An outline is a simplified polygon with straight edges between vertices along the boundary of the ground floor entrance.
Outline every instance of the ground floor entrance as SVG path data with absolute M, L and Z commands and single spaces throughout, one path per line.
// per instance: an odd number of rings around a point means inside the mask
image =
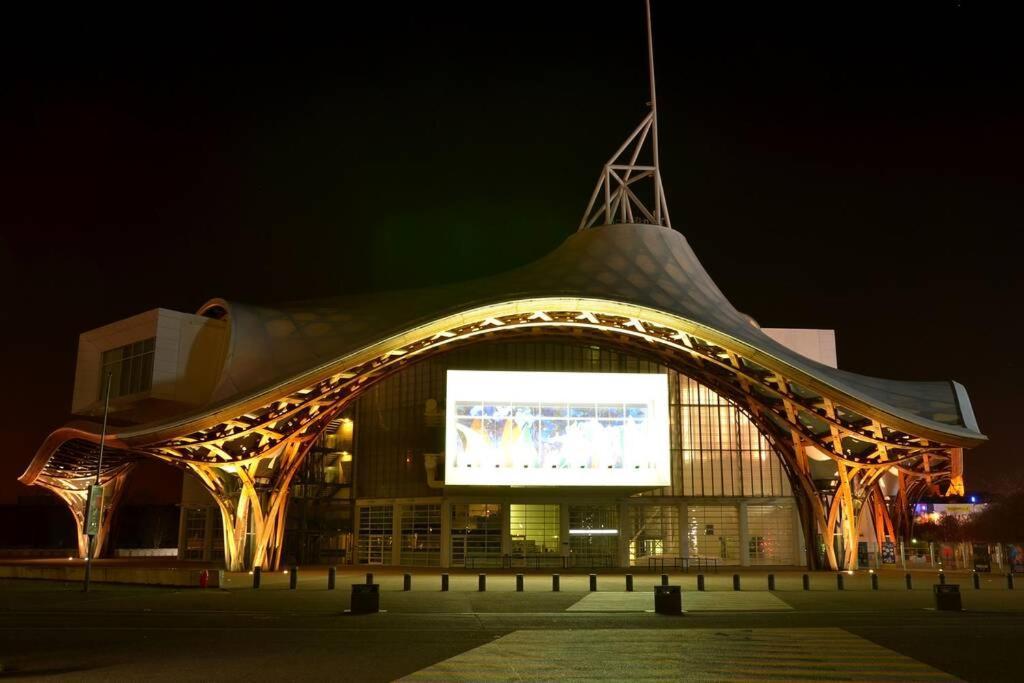
M 712 568 L 727 566 L 803 566 L 807 556 L 794 498 L 716 500 L 672 498 L 564 501 L 503 499 L 496 496 L 491 501 L 454 498 L 357 501 L 354 562 L 365 565 L 476 568 L 500 567 L 529 569 L 634 567 L 656 570 L 693 567 Z

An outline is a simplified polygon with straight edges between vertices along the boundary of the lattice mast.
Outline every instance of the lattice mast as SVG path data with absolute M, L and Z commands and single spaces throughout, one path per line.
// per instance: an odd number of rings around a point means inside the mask
M 595 187 L 578 229 L 583 230 L 594 226 L 621 223 L 649 223 L 671 228 L 671 223 L 660 174 L 656 89 L 650 0 L 645 0 L 647 41 L 650 93 L 649 112 L 639 125 L 606 163 Z M 653 198 L 649 206 L 636 192 L 637 184 L 645 181 L 650 185 Z M 650 144 L 651 164 L 637 163 L 648 140 Z

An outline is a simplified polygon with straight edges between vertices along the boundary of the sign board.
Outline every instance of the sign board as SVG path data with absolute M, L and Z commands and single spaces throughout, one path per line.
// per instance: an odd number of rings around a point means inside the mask
M 101 526 L 103 501 L 103 487 L 100 485 L 92 485 L 89 490 L 85 528 L 85 533 L 89 536 L 94 536 L 98 534 Z
M 883 542 L 881 555 L 883 564 L 895 564 L 896 562 L 895 542 L 887 540 Z
M 473 371 L 447 371 L 445 485 L 494 486 L 665 486 L 671 484 L 667 376 L 663 374 Z

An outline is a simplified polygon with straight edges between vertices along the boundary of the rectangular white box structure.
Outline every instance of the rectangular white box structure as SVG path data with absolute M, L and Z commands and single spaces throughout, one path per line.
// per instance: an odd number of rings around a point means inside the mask
M 448 370 L 447 381 L 445 484 L 479 486 L 592 486 L 657 487 L 671 484 L 669 445 L 667 376 L 662 374 L 478 371 Z

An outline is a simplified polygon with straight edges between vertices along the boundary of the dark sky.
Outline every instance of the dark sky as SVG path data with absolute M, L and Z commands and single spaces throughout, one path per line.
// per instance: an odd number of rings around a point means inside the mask
M 0 504 L 25 492 L 13 482 L 48 431 L 67 421 L 78 333 L 154 307 L 192 311 L 213 296 L 258 303 L 439 283 L 497 272 L 543 255 L 573 232 L 604 160 L 644 115 L 647 89 L 641 1 L 345 4 L 339 15 L 133 16 L 34 17 L 7 26 L 0 102 L 0 272 L 6 304 L 0 310 L 4 333 Z M 989 444 L 968 455 L 968 486 L 993 487 L 1024 466 L 1018 447 L 1022 281 L 1020 243 L 1024 142 L 1021 48 L 1009 18 L 975 17 L 972 3 L 938 2 L 904 5 L 903 15 L 870 3 L 829 3 L 831 9 L 746 16 L 737 4 L 721 14 L 695 13 L 691 3 L 655 2 L 663 176 L 674 221 L 732 302 L 765 325 L 837 329 L 841 367 L 900 380 L 956 379 L 967 385 Z

